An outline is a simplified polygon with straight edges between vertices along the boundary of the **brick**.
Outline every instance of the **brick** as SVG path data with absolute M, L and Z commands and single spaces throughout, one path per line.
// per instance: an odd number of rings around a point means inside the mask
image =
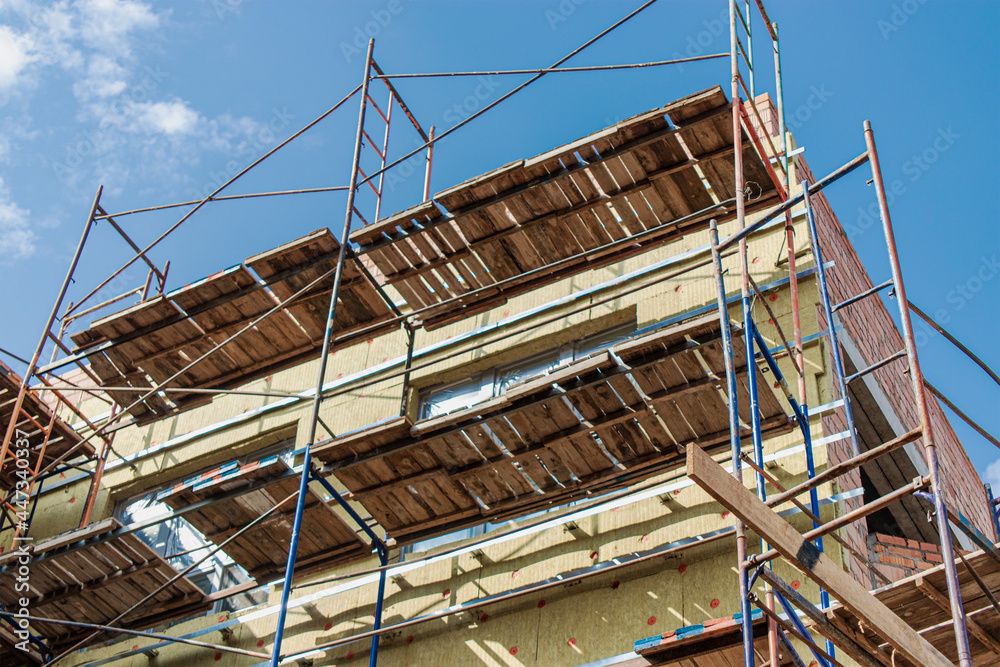
M 930 553 L 924 554 L 924 560 L 930 563 L 935 563 L 939 564 L 943 562 L 942 557 L 938 554 Z
M 884 534 L 876 533 L 875 536 L 878 541 L 886 544 L 890 544 L 898 546 L 906 546 L 906 540 L 902 538 Z
M 887 564 L 910 569 L 914 568 L 914 562 L 912 559 L 904 558 L 888 554 L 886 554 L 880 557 L 880 562 Z
M 897 556 L 916 559 L 923 559 L 923 554 L 921 551 L 894 546 L 888 547 L 888 552 Z
M 922 561 L 916 561 L 914 565 L 916 570 L 924 571 L 929 569 L 933 566 L 929 563 Z

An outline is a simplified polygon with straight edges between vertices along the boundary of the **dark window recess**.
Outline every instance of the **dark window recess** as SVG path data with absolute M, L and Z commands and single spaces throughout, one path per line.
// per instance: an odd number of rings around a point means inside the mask
M 906 536 L 888 508 L 884 508 L 867 516 L 866 521 L 869 534 L 878 533 L 898 537 L 905 538 Z M 863 497 L 865 505 L 881 497 L 874 485 L 863 469 L 860 469 L 861 477 L 864 492 Z

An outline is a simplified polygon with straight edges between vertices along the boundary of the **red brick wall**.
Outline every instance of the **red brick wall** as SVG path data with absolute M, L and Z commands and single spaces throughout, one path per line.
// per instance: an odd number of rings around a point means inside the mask
M 931 424 L 937 446 L 946 504 L 954 511 L 961 512 L 983 533 L 997 540 L 983 484 L 936 399 L 928 396 Z M 818 232 L 825 261 L 835 261 L 835 268 L 827 274 L 832 301 L 836 303 L 871 288 L 873 283 L 823 193 L 813 198 Z M 847 333 L 864 356 L 858 367 L 867 366 L 904 348 L 902 337 L 880 298 L 872 297 L 852 305 L 849 314 L 841 318 Z M 916 404 L 909 375 L 904 372 L 905 364 L 897 360 L 872 374 L 906 431 L 919 425 Z M 777 135 L 776 109 L 767 94 L 756 97 L 755 102 L 768 132 Z M 850 457 L 850 440 L 842 440 L 828 444 L 828 454 L 832 465 Z M 867 530 L 861 521 L 844 536 L 863 554 L 866 549 Z M 846 421 L 842 410 L 823 419 L 824 433 L 831 434 L 846 431 Z M 860 474 L 856 471 L 837 479 L 842 490 L 860 487 Z M 800 154 L 797 161 L 796 181 L 804 177 L 814 182 L 815 178 Z M 858 497 L 845 503 L 849 511 L 863 503 Z M 852 572 L 860 576 L 861 564 L 852 556 Z M 817 308 L 820 329 L 827 327 L 821 308 Z M 752 118 L 753 126 L 760 132 L 759 124 Z M 922 441 L 917 442 L 922 451 Z
M 881 573 L 893 582 L 939 565 L 943 562 L 939 546 L 933 544 L 876 533 L 868 536 L 868 552 L 870 562 L 876 566 Z M 885 583 L 880 581 L 877 585 Z
M 988 536 L 994 536 L 983 484 L 936 399 L 929 397 L 931 422 L 937 448 L 946 502 L 951 509 L 962 513 L 981 531 Z M 827 273 L 832 302 L 836 303 L 872 287 L 872 282 L 824 195 L 813 197 L 817 228 L 824 260 L 835 262 L 835 267 Z M 850 307 L 850 312 L 841 319 L 847 333 L 857 346 L 864 358 L 858 367 L 863 367 L 885 358 L 904 348 L 903 339 L 880 298 L 867 298 Z M 918 426 L 918 417 L 913 389 L 903 361 L 896 361 L 872 373 L 906 431 Z M 847 440 L 830 444 L 830 458 L 834 462 L 849 456 Z M 801 176 L 815 180 L 804 160 L 798 160 Z M 841 424 L 830 423 L 835 432 L 842 430 Z
M 856 521 L 841 530 L 841 536 L 857 553 L 864 554 L 868 553 L 867 540 L 869 536 L 866 521 Z M 823 417 L 822 421 L 824 435 L 833 435 L 847 430 L 846 414 L 840 409 L 834 413 Z M 831 466 L 851 458 L 849 438 L 827 444 L 827 450 Z M 848 554 L 851 575 L 862 585 L 869 586 L 871 581 L 868 565 L 853 554 Z M 861 475 L 857 468 L 835 479 L 841 490 L 852 490 L 861 487 Z M 861 507 L 865 502 L 862 495 L 844 501 L 845 513 Z M 828 544 L 833 545 L 833 541 L 827 540 Z M 823 315 L 820 311 L 821 322 Z M 820 327 L 826 327 L 821 323 Z

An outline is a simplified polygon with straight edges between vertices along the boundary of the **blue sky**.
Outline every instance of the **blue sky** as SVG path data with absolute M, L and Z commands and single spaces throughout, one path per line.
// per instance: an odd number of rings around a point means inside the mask
M 140 0 L 0 0 L 0 297 L 5 315 L 0 347 L 30 356 L 65 272 L 98 184 L 105 187 L 102 203 L 110 212 L 199 198 L 276 145 L 360 83 L 365 43 L 374 35 L 376 60 L 389 72 L 535 68 L 550 65 L 641 3 L 629 1 L 568 0 L 449 2 L 398 0 L 335 3 L 220 0 L 145 3 Z M 995 368 L 1000 368 L 996 343 L 1000 319 L 1000 229 L 997 225 L 1000 86 L 1000 3 L 938 0 L 795 2 L 770 0 L 768 10 L 781 29 L 788 121 L 815 173 L 826 173 L 863 151 L 862 120 L 873 121 L 886 181 L 896 191 L 891 206 L 909 296 Z M 549 75 L 440 143 L 436 149 L 432 192 L 522 156 L 537 153 L 691 92 L 721 83 L 728 94 L 727 59 L 625 72 Z M 168 287 L 178 287 L 315 228 L 342 226 L 344 194 L 309 195 L 209 205 L 150 254 L 159 265 L 171 259 Z M 726 2 L 661 1 L 568 63 L 582 65 L 639 62 L 727 51 Z M 358 105 L 352 102 L 232 186 L 234 193 L 344 185 L 348 179 Z M 948 342 L 917 326 L 926 377 L 993 433 L 1000 433 L 1000 389 Z M 398 81 L 398 88 L 424 126 L 450 127 L 527 78 L 514 76 Z M 889 277 L 881 234 L 866 212 L 874 197 L 859 174 L 827 193 L 875 281 Z M 127 246 L 105 223 L 95 228 L 68 299 L 79 298 L 130 255 Z M 965 425 L 954 423 L 976 466 L 1000 488 L 1000 453 Z M 421 170 L 406 167 L 387 184 L 386 213 L 420 200 Z M 149 242 L 181 216 L 178 210 L 121 219 L 137 243 Z M 774 89 L 769 46 L 760 20 L 755 25 L 760 90 Z M 101 294 L 105 297 L 142 285 L 146 273 L 134 265 Z M 398 157 L 414 147 L 416 134 L 397 121 L 390 153 Z M 376 100 L 386 96 L 376 83 Z

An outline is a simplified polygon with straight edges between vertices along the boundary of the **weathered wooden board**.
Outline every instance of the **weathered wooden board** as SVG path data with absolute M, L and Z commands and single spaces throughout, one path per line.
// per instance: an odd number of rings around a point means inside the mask
M 947 607 L 947 586 L 943 564 L 876 590 L 872 595 L 954 663 L 958 662 L 950 611 Z M 986 595 L 959 559 L 957 563 L 959 583 L 964 611 L 971 621 L 969 638 L 973 665 L 1000 665 L 1000 616 L 992 606 Z M 884 640 L 850 608 L 838 607 L 829 614 L 842 627 L 850 628 L 860 637 L 875 646 L 884 645 Z M 966 560 L 980 576 L 994 595 L 1000 590 L 1000 566 L 988 554 L 978 551 L 965 556 Z
M 126 386 L 146 390 L 156 387 L 225 389 L 236 387 L 317 356 L 320 352 L 339 245 L 328 229 L 322 229 L 277 248 L 249 257 L 245 265 L 234 266 L 197 282 L 93 322 L 89 329 L 72 337 L 81 350 L 110 341 L 113 346 L 90 355 L 91 367 L 106 387 Z M 374 284 L 350 259 L 345 264 L 333 330 L 334 348 L 382 334 L 400 326 Z M 154 394 L 129 410 L 137 419 L 150 421 L 210 401 L 209 395 L 172 392 L 165 397 Z M 143 395 L 137 392 L 111 391 L 122 406 L 129 406 Z
M 285 569 L 295 510 L 295 498 L 285 500 L 299 489 L 299 476 L 288 474 L 288 468 L 278 456 L 242 465 L 231 464 L 214 469 L 160 493 L 157 498 L 175 510 L 246 488 L 244 493 L 186 513 L 183 517 L 209 541 L 219 545 L 254 520 L 283 503 L 261 522 L 229 542 L 223 549 L 255 579 L 264 582 L 277 578 Z M 370 555 L 371 547 L 310 487 L 306 500 L 297 554 L 297 574 Z
M 710 495 L 730 510 L 807 576 L 827 590 L 869 626 L 878 629 L 879 634 L 898 651 L 915 665 L 944 667 L 953 664 L 882 602 L 874 597 L 837 564 L 819 550 L 788 523 L 698 447 L 689 447 L 687 453 L 687 475 Z
M 711 208 L 734 197 L 733 142 L 730 103 L 719 86 L 636 116 L 530 159 L 520 160 L 436 194 L 428 201 L 356 231 L 350 238 L 361 246 L 361 252 L 409 302 L 426 328 L 434 328 L 501 304 L 509 298 L 580 271 L 625 258 L 705 225 L 711 217 L 724 217 L 733 207 Z M 745 179 L 760 186 L 761 194 L 753 204 L 760 205 L 776 194 L 764 165 L 745 137 Z
M 441 192 L 431 200 L 355 231 L 350 240 L 360 246 L 358 259 L 401 295 L 421 326 L 431 329 L 497 307 L 509 298 L 572 275 L 630 257 L 704 227 L 712 217 L 723 219 L 734 212 L 731 106 L 721 88 L 716 87 L 641 114 L 530 159 L 519 160 Z M 142 390 L 110 390 L 138 421 L 151 421 L 209 401 L 207 395 L 176 393 L 140 397 L 154 387 L 220 389 L 235 387 L 315 357 L 322 342 L 334 266 L 342 249 L 329 231 L 323 228 L 179 290 L 153 298 L 102 319 L 72 337 L 79 351 L 91 350 L 91 365 L 104 386 Z M 360 270 L 352 251 L 348 250 L 333 329 L 333 345 L 345 345 L 398 328 L 399 324 L 369 274 Z M 760 185 L 760 195 L 747 204 L 748 211 L 768 204 L 777 193 L 762 162 L 746 139 L 744 161 L 746 180 Z M 93 347 L 110 342 L 112 346 L 96 351 Z M 247 325 L 271 312 L 253 328 Z
M 635 641 L 634 649 L 641 657 L 620 664 L 619 667 L 738 667 L 743 665 L 742 629 L 739 617 L 730 616 L 710 620 L 698 625 L 681 628 L 659 635 Z M 754 647 L 760 655 L 768 655 L 767 620 L 756 610 L 753 623 Z M 781 665 L 790 665 L 794 663 L 788 651 L 781 650 Z
M 66 547 L 107 535 L 121 528 L 121 524 L 112 518 L 42 541 L 29 548 L 30 593 L 15 592 L 19 553 L 12 551 L 0 558 L 0 604 L 9 609 L 17 606 L 18 597 L 27 595 L 32 614 L 40 617 L 103 624 L 117 617 L 178 574 L 174 568 L 134 534 L 118 534 L 97 544 L 70 551 Z M 211 608 L 203 592 L 186 577 L 179 577 L 150 599 L 126 615 L 118 625 L 126 628 L 141 629 L 188 617 Z M 31 626 L 34 631 L 55 648 L 80 639 L 91 633 L 67 626 L 40 624 Z
M 316 448 L 314 452 L 397 542 L 407 542 L 492 519 L 509 518 L 628 485 L 683 464 L 684 447 L 693 443 L 709 448 L 728 446 L 728 412 L 719 388 L 725 386 L 718 319 L 712 315 L 620 343 L 613 348 L 626 369 L 605 350 L 509 387 L 502 395 L 468 408 L 412 424 L 401 418 Z M 772 393 L 764 392 L 760 401 L 761 420 L 769 433 L 789 429 L 789 421 Z M 741 346 L 736 344 L 738 376 L 746 378 L 747 369 Z M 708 366 L 708 371 L 694 355 L 700 355 Z

